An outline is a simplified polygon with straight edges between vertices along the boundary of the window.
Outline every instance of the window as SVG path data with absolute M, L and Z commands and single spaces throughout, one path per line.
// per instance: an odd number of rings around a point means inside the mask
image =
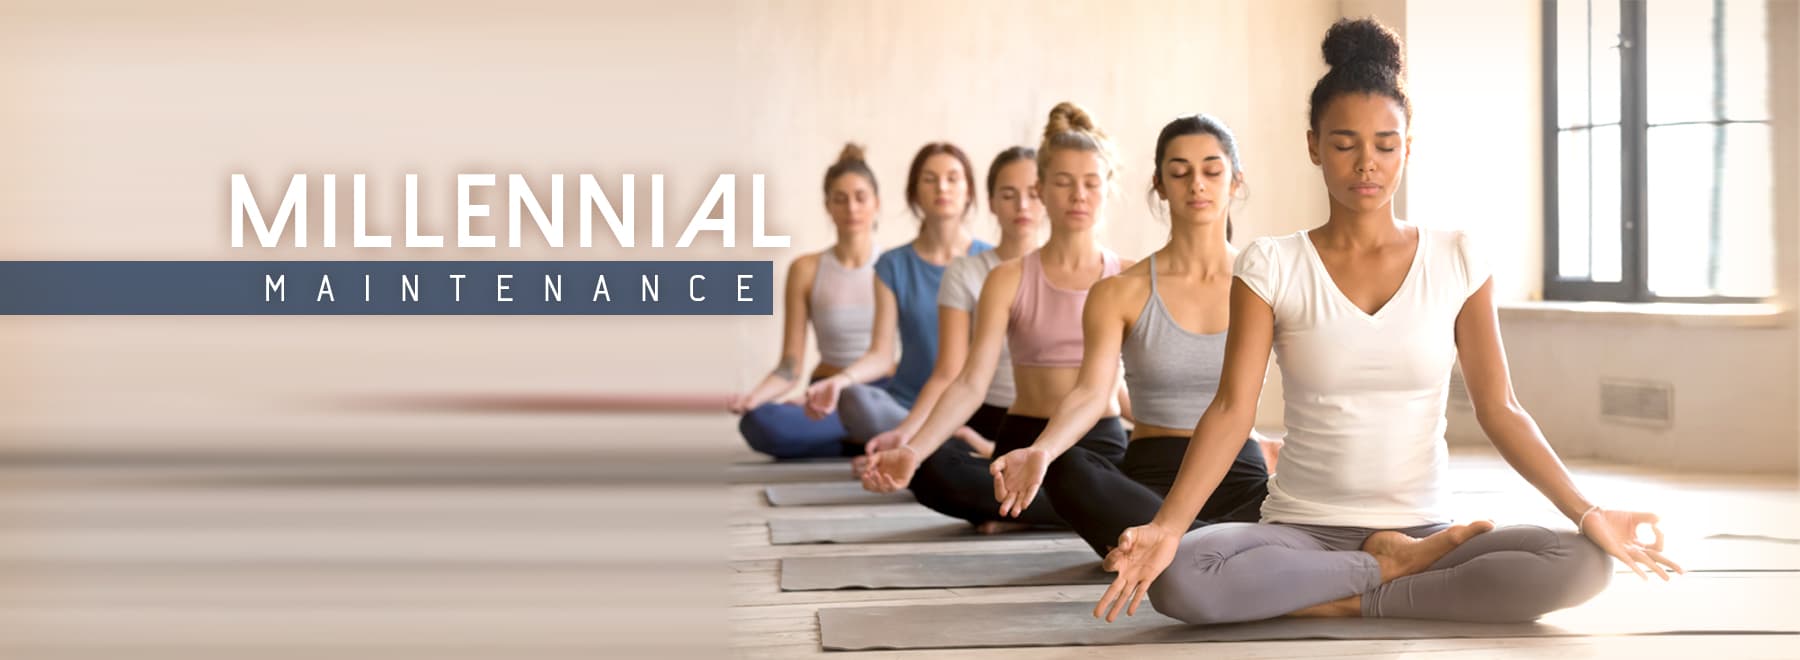
M 1773 244 L 1773 154 L 1769 122 L 1768 27 L 1764 0 L 1548 0 L 1544 3 L 1546 298 L 1562 300 L 1658 301 L 1746 301 L 1774 295 L 1775 255 Z

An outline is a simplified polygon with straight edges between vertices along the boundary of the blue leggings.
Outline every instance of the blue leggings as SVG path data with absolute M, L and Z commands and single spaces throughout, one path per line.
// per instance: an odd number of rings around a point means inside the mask
M 862 453 L 860 442 L 853 441 L 836 412 L 822 419 L 814 420 L 807 417 L 802 406 L 789 403 L 767 403 L 748 412 L 740 420 L 738 427 L 747 444 L 754 450 L 777 459 L 791 459 L 851 456 Z M 871 384 L 878 387 L 886 383 L 886 378 Z

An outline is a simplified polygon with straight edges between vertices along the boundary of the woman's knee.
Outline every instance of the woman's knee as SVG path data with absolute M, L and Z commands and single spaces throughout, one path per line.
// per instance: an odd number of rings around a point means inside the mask
M 1173 566 L 1153 582 L 1147 592 L 1151 604 L 1156 612 L 1189 624 L 1204 625 L 1235 622 L 1233 609 L 1220 599 L 1220 590 L 1206 585 L 1208 574 L 1198 571 L 1176 571 Z
M 871 388 L 858 384 L 840 390 L 837 408 L 840 417 L 847 422 L 852 419 L 860 419 L 866 416 L 870 406 Z
M 1584 536 L 1572 531 L 1561 531 L 1556 533 L 1561 551 L 1557 564 L 1562 574 L 1561 584 L 1565 585 L 1563 602 L 1558 607 L 1567 607 L 1582 603 L 1596 596 L 1608 586 L 1614 572 L 1613 558 L 1602 549 Z
M 1489 533 L 1503 532 L 1518 537 L 1508 550 L 1528 552 L 1536 556 L 1536 561 L 1496 571 L 1481 571 L 1482 580 L 1468 584 L 1473 590 L 1491 593 L 1490 606 L 1480 619 L 1495 622 L 1518 622 L 1534 620 L 1548 613 L 1578 605 L 1589 600 L 1602 591 L 1610 581 L 1612 573 L 1612 559 L 1591 541 L 1576 532 L 1556 530 L 1530 525 L 1509 527 Z
M 1613 571 L 1612 558 L 1585 536 L 1572 530 L 1554 530 L 1534 525 L 1519 525 L 1498 530 L 1526 535 L 1517 548 L 1531 552 L 1541 557 L 1544 563 L 1540 565 L 1545 574 L 1544 579 L 1531 581 L 1540 584 L 1561 586 L 1554 591 L 1564 596 L 1553 606 L 1564 607 L 1585 601 L 1602 591 L 1610 581 Z
M 1071 449 L 1050 463 L 1046 470 L 1045 477 L 1045 487 L 1053 487 L 1059 484 L 1078 484 L 1090 481 L 1091 470 L 1104 469 L 1111 465 L 1105 458 L 1093 452 L 1078 447 Z
M 958 457 L 957 452 L 968 452 L 967 445 L 953 439 L 923 460 L 907 487 L 921 505 L 943 514 L 973 522 L 980 522 L 996 518 L 998 514 L 998 505 L 992 501 L 991 488 L 983 491 L 976 479 L 979 469 L 968 465 Z
M 1151 602 L 1158 612 L 1190 624 L 1212 624 L 1245 621 L 1242 610 L 1231 602 L 1234 590 L 1223 569 L 1234 536 L 1255 530 L 1252 525 L 1226 523 L 1190 532 L 1184 536 L 1175 558 L 1148 590 Z
M 769 422 L 774 404 L 764 404 L 744 414 L 740 419 L 738 428 L 749 447 L 758 452 L 778 458 L 782 457 L 782 448 L 776 437 L 776 431 Z
M 881 412 L 884 407 L 893 405 L 885 391 L 866 385 L 858 384 L 844 389 L 840 394 L 838 405 L 839 418 L 852 439 L 860 444 L 889 429 L 880 428 Z

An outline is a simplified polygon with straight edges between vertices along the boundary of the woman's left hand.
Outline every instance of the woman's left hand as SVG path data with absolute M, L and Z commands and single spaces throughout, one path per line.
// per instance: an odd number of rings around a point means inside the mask
M 1686 571 L 1662 553 L 1665 538 L 1658 526 L 1659 518 L 1655 513 L 1598 509 L 1578 521 L 1581 533 L 1610 555 L 1625 563 L 1641 578 L 1648 579 L 1645 567 L 1654 572 L 1666 581 L 1670 579 L 1667 569 L 1680 574 Z M 1647 544 L 1637 537 L 1638 527 L 1648 524 L 1655 537 Z

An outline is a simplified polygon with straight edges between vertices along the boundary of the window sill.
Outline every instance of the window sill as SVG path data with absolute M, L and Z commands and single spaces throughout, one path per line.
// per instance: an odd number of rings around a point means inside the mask
M 1547 301 L 1523 301 L 1498 304 L 1501 320 L 1554 321 L 1559 320 L 1612 321 L 1695 327 L 1776 328 L 1789 326 L 1793 320 L 1791 311 L 1775 304 L 1638 303 Z

